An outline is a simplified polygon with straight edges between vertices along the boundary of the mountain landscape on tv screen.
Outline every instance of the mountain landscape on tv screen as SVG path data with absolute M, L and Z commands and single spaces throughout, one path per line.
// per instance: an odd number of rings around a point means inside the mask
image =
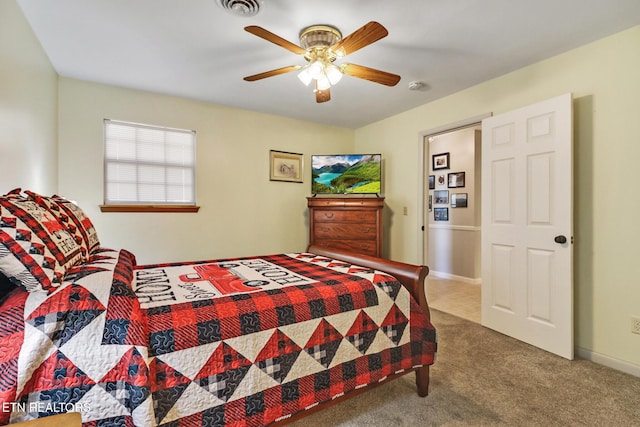
M 374 194 L 380 193 L 381 185 L 381 157 L 378 153 L 373 155 L 346 155 L 324 156 L 312 156 L 312 194 L 325 194 L 370 193 Z

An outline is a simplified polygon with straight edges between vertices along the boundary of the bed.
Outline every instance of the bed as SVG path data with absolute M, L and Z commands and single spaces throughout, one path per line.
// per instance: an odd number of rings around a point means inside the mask
M 437 342 L 423 287 L 428 268 L 313 245 L 303 252 L 188 262 L 138 265 L 134 254 L 126 250 L 101 247 L 91 220 L 76 206 L 65 199 L 16 190 L 0 198 L 0 278 L 4 295 L 0 301 L 0 424 L 19 422 L 67 412 L 80 412 L 83 426 L 194 426 L 217 425 L 256 426 L 285 423 L 404 374 L 415 372 L 418 395 L 428 395 L 430 365 L 434 362 Z

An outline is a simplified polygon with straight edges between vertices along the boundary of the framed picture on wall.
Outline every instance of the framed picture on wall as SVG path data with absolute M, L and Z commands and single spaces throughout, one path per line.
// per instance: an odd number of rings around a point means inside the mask
M 449 173 L 448 176 L 448 188 L 454 188 L 465 187 L 465 172 L 457 172 L 455 173 Z
M 435 175 L 429 175 L 428 183 L 429 185 L 429 189 L 435 189 Z
M 450 157 L 450 153 L 446 152 L 448 153 L 444 153 L 433 155 L 432 158 L 432 170 L 449 169 L 450 167 L 449 163 Z
M 434 203 L 437 204 L 448 204 L 449 202 L 449 191 L 447 190 L 438 190 L 434 192 Z
M 434 220 L 437 221 L 448 221 L 449 217 L 448 208 L 437 207 L 435 208 L 434 209 Z
M 432 204 L 432 195 L 429 195 L 428 198 L 428 211 L 431 212 L 433 207 Z
M 270 150 L 270 180 L 275 181 L 281 181 L 301 183 L 303 182 L 303 156 L 302 154 L 279 151 L 274 150 Z
M 451 207 L 454 208 L 466 208 L 468 205 L 468 193 L 454 193 L 452 194 L 451 195 Z

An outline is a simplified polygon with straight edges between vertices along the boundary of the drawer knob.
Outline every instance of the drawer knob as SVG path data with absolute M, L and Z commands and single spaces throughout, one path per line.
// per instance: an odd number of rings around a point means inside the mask
M 325 212 L 325 217 L 328 218 L 332 218 L 334 215 L 334 213 L 332 212 Z

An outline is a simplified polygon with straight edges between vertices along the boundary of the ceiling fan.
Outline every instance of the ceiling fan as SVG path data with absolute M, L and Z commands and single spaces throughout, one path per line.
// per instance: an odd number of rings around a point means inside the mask
M 245 81 L 254 81 L 294 71 L 301 70 L 298 76 L 305 85 L 315 82 L 314 92 L 318 103 L 330 101 L 330 87 L 338 82 L 344 74 L 389 86 L 395 86 L 399 81 L 401 77 L 394 74 L 355 64 L 345 63 L 339 65 L 333 64 L 336 60 L 367 46 L 387 36 L 389 32 L 380 23 L 373 21 L 368 23 L 344 38 L 337 28 L 326 25 L 316 25 L 305 28 L 300 33 L 300 46 L 292 43 L 269 31 L 258 26 L 245 26 L 246 31 L 304 57 L 307 62 L 306 66 L 292 65 L 245 77 Z

